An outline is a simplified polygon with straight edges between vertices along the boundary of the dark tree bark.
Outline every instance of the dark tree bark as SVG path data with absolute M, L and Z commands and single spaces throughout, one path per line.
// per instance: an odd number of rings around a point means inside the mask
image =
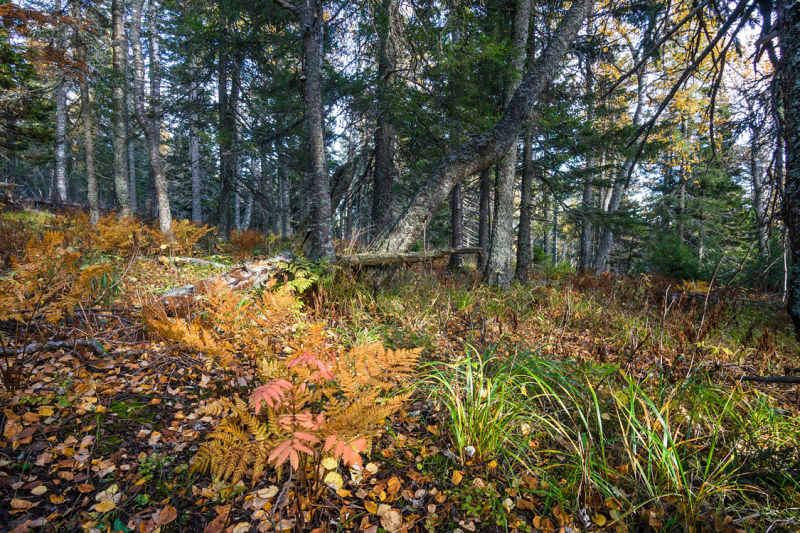
M 515 278 L 524 282 L 527 278 L 531 260 L 531 237 L 532 199 L 532 190 L 534 178 L 533 160 L 533 136 L 531 128 L 527 126 L 523 138 L 523 161 L 521 195 L 520 216 L 518 233 Z
M 511 279 L 511 265 L 513 253 L 514 229 L 513 225 L 515 186 L 519 130 L 506 155 L 499 164 L 496 177 L 495 200 L 496 209 L 490 245 L 489 259 L 483 277 L 490 285 L 509 286 Z M 515 8 L 512 30 L 512 45 L 514 49 L 509 76 L 505 86 L 503 102 L 507 107 L 512 100 L 523 76 L 527 41 L 529 33 L 531 6 L 531 0 L 517 0 Z
M 145 98 L 144 83 L 144 65 L 141 41 L 141 19 L 144 0 L 133 0 L 130 37 L 134 60 L 134 107 L 137 121 L 144 133 L 147 142 L 149 159 L 157 196 L 159 228 L 164 233 L 169 233 L 171 226 L 171 212 L 168 194 L 168 186 L 165 174 L 162 156 L 160 149 L 161 138 L 160 131 L 160 107 L 157 102 L 159 97 L 160 74 L 156 73 L 161 70 L 158 65 L 151 63 L 151 109 L 152 117 L 148 116 L 144 102 Z M 149 16 L 155 17 L 155 10 L 151 7 Z M 154 51 L 151 42 L 151 55 Z
M 782 215 L 788 231 L 790 242 L 791 263 L 788 286 L 788 311 L 794 325 L 796 337 L 800 340 L 800 52 L 800 3 L 792 0 L 778 0 L 778 27 L 782 52 L 780 77 L 782 105 L 783 109 L 782 136 L 785 140 L 785 157 L 786 163 L 784 196 Z
M 408 251 L 422 234 L 423 230 L 432 219 L 455 185 L 467 176 L 477 174 L 497 162 L 507 154 L 513 144 L 517 142 L 524 123 L 530 116 L 534 104 L 557 73 L 570 46 L 592 6 L 592 0 L 576 0 L 560 23 L 550 42 L 540 56 L 531 72 L 517 90 L 497 124 L 488 132 L 473 138 L 439 161 L 432 171 L 430 177 L 411 200 L 398 220 L 387 234 L 372 244 L 371 249 L 375 251 Z
M 119 219 L 131 217 L 133 213 L 130 201 L 128 179 L 127 143 L 128 139 L 125 118 L 126 107 L 124 90 L 127 52 L 124 27 L 124 0 L 112 0 L 111 10 L 112 14 L 112 66 L 113 70 L 112 83 L 113 134 L 113 178 Z
M 462 184 L 460 181 L 453 189 L 451 196 L 451 231 L 450 246 L 454 249 L 459 249 L 463 247 L 463 219 Z M 450 256 L 448 268 L 453 269 L 459 268 L 463 266 L 463 258 L 461 254 L 454 254 Z
M 231 217 L 230 194 L 234 184 L 235 164 L 233 156 L 233 147 L 235 123 L 235 118 L 230 107 L 228 95 L 228 78 L 229 58 L 226 51 L 219 52 L 218 90 L 219 139 L 220 162 L 220 194 L 218 208 L 218 225 L 220 237 L 225 240 L 230 239 L 231 229 Z M 227 28 L 223 28 L 223 35 L 227 34 Z
M 75 42 L 76 58 L 83 67 L 78 74 L 78 81 L 81 97 L 81 117 L 83 124 L 87 182 L 87 198 L 89 206 L 91 225 L 96 225 L 99 219 L 99 193 L 96 170 L 93 117 L 89 87 L 87 58 L 85 38 L 86 34 L 79 29 L 76 29 Z M 79 4 L 75 3 L 76 19 L 81 17 Z
M 200 153 L 198 129 L 198 115 L 197 111 L 198 101 L 198 87 L 196 79 L 196 62 L 194 56 L 192 56 L 190 66 L 192 79 L 191 81 L 189 98 L 191 109 L 189 125 L 189 141 L 191 173 L 192 219 L 197 224 L 201 224 L 203 219 L 202 212 L 202 200 L 200 170 Z
M 375 134 L 375 166 L 373 176 L 373 190 L 372 217 L 373 235 L 378 235 L 391 220 L 392 204 L 392 190 L 396 172 L 395 163 L 396 139 L 395 127 L 392 120 L 392 107 L 390 101 L 390 90 L 394 83 L 398 57 L 397 42 L 400 18 L 398 4 L 398 0 L 383 0 L 381 13 L 377 20 L 380 39 L 378 66 L 378 109 L 377 126 Z
M 477 270 L 484 272 L 488 259 L 488 244 L 491 231 L 491 219 L 492 221 L 491 206 L 492 172 L 492 167 L 488 167 L 480 173 L 479 217 L 478 240 L 478 245 L 482 250 L 478 257 L 478 263 Z
M 592 266 L 592 221 L 591 212 L 593 208 L 594 188 L 594 154 L 590 149 L 586 159 L 586 165 L 581 204 L 581 229 L 578 270 L 583 272 Z M 594 92 L 594 76 L 592 70 L 593 61 L 587 57 L 585 67 L 587 106 L 586 120 L 591 125 L 594 120 L 595 97 Z

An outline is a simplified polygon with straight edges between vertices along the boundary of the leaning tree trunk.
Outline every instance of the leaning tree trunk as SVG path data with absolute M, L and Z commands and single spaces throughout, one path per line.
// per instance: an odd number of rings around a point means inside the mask
M 530 127 L 527 127 L 523 137 L 523 161 L 521 195 L 520 216 L 517 245 L 517 254 L 515 274 L 516 279 L 524 282 L 527 278 L 531 260 L 531 231 L 532 205 L 532 191 L 534 174 L 533 163 L 533 135 Z
M 78 75 L 78 81 L 81 97 L 81 116 L 83 124 L 85 149 L 86 172 L 87 178 L 87 198 L 89 206 L 91 225 L 96 225 L 99 219 L 99 193 L 96 172 L 93 119 L 91 104 L 87 71 L 88 71 L 86 47 L 84 40 L 86 34 L 78 29 L 75 35 L 75 42 L 76 56 L 81 68 Z M 80 18 L 80 11 L 76 6 L 76 18 Z
M 408 251 L 420 237 L 424 229 L 433 218 L 456 184 L 467 176 L 480 173 L 503 158 L 518 140 L 525 121 L 529 118 L 534 104 L 560 69 L 562 62 L 591 8 L 593 0 L 575 0 L 555 31 L 550 41 L 526 79 L 519 87 L 508 105 L 502 117 L 492 129 L 484 134 L 474 137 L 437 163 L 428 179 L 410 201 L 399 219 L 383 237 L 374 242 L 370 248 L 374 251 Z
M 144 104 L 144 65 L 141 41 L 141 19 L 144 0 L 132 0 L 132 15 L 130 37 L 134 61 L 134 108 L 137 120 L 146 138 L 151 169 L 155 185 L 158 208 L 159 227 L 162 233 L 169 233 L 171 226 L 171 213 L 169 201 L 167 184 L 160 147 L 160 117 L 154 113 L 160 113 L 160 107 L 155 103 L 158 98 L 157 94 L 152 95 L 151 109 L 154 114 L 153 118 L 148 117 Z M 150 15 L 154 17 L 154 10 L 151 9 Z M 151 71 L 151 80 L 154 75 Z M 156 65 L 155 71 L 159 70 Z
M 800 4 L 792 0 L 781 0 L 778 4 L 778 25 L 781 43 L 782 55 L 781 87 L 784 116 L 782 132 L 786 143 L 785 155 L 786 163 L 784 198 L 782 213 L 790 239 L 791 265 L 788 286 L 788 310 L 793 322 L 796 336 L 800 341 L 800 54 L 796 51 L 800 50 Z
M 125 41 L 124 20 L 124 0 L 112 0 L 111 10 L 112 14 L 112 61 L 113 69 L 112 86 L 113 134 L 113 178 L 119 219 L 127 218 L 133 215 L 129 195 L 127 149 L 127 131 L 125 119 L 125 93 L 124 89 L 127 53 L 127 46 Z
M 375 136 L 375 166 L 373 176 L 372 228 L 374 235 L 379 235 L 391 220 L 392 190 L 396 171 L 395 166 L 395 154 L 396 138 L 395 127 L 392 120 L 391 88 L 395 80 L 398 56 L 399 11 L 398 0 L 383 0 L 379 21 L 380 42 L 378 64 L 378 112 Z
M 310 182 L 313 186 L 312 195 L 312 214 L 311 257 L 315 259 L 326 258 L 334 261 L 334 250 L 331 225 L 331 200 L 324 134 L 324 113 L 322 101 L 322 68 L 324 49 L 324 24 L 322 0 L 303 0 L 303 5 L 300 11 L 300 27 L 304 28 L 303 41 L 305 83 L 304 100 L 308 141 Z
M 513 225 L 515 186 L 519 131 L 514 139 L 506 155 L 498 167 L 498 173 L 496 177 L 495 202 L 496 209 L 490 245 L 489 259 L 484 274 L 485 280 L 492 285 L 509 286 L 511 279 L 511 265 L 513 253 L 514 230 Z M 512 45 L 514 50 L 508 79 L 504 91 L 503 104 L 508 106 L 514 96 L 523 74 L 527 41 L 529 33 L 531 5 L 531 0 L 517 0 L 515 8 L 512 30 Z
M 625 160 L 613 184 L 611 195 L 606 213 L 607 217 L 613 218 L 614 214 L 618 211 L 625 188 L 635 167 L 636 159 L 636 149 L 632 148 Z M 608 220 L 602 227 L 598 246 L 594 258 L 593 269 L 600 272 L 604 270 L 613 245 L 613 222 Z M 645 61 L 637 74 L 637 102 L 632 121 L 633 128 L 640 127 L 643 119 L 647 88 L 646 84 Z

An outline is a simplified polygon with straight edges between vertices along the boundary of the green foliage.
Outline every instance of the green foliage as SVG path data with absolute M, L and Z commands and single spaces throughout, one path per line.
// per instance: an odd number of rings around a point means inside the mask
M 700 266 L 695 252 L 675 234 L 668 234 L 661 237 L 653 247 L 648 257 L 649 262 L 653 271 L 671 277 L 690 280 L 699 278 Z

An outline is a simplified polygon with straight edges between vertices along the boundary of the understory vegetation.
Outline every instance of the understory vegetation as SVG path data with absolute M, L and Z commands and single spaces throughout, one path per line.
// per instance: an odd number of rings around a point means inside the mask
M 37 211 L 4 211 L 0 216 L 0 327 L 3 413 L 0 450 L 0 531 L 371 531 L 617 531 L 771 532 L 797 530 L 800 504 L 800 419 L 797 390 L 784 384 L 741 381 L 740 376 L 789 376 L 800 364 L 785 307 L 772 295 L 654 276 L 579 275 L 565 264 L 539 263 L 528 282 L 505 289 L 482 284 L 469 261 L 454 271 L 437 262 L 398 269 L 378 288 L 359 271 L 296 259 L 279 262 L 265 281 L 242 288 L 227 283 L 239 262 L 275 258 L 288 244 L 256 234 L 235 236 L 228 244 L 217 240 L 210 228 L 175 222 L 171 239 L 139 223 L 104 218 L 93 228 L 83 215 L 64 217 Z M 191 285 L 192 292 L 167 292 Z

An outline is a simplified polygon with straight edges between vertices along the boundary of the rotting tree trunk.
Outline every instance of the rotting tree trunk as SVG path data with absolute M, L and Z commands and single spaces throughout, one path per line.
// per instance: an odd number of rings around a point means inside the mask
M 498 172 L 496 177 L 495 200 L 496 209 L 490 245 L 489 259 L 483 277 L 490 285 L 509 286 L 511 279 L 511 265 L 513 252 L 514 230 L 513 226 L 515 187 L 519 131 L 518 131 L 507 153 L 498 166 Z M 530 22 L 531 0 L 517 0 L 515 8 L 512 30 L 513 55 L 504 91 L 503 104 L 508 107 L 513 98 L 523 76 L 525 59 Z
M 113 68 L 112 85 L 113 134 L 113 178 L 119 219 L 132 217 L 133 213 L 129 194 L 127 148 L 127 131 L 125 119 L 126 106 L 124 89 L 127 53 L 124 26 L 124 0 L 112 0 L 111 10 L 112 14 L 112 64 Z
M 633 148 L 627 156 L 613 184 L 606 214 L 607 219 L 601 230 L 599 242 L 594 258 L 593 269 L 599 272 L 604 270 L 613 245 L 613 218 L 620 206 L 624 190 L 627 185 L 634 170 L 636 161 L 636 152 Z M 646 83 L 646 61 L 639 70 L 637 78 L 637 102 L 632 121 L 633 128 L 638 128 L 641 124 L 643 119 L 647 88 Z
M 515 278 L 521 281 L 527 280 L 531 259 L 531 231 L 532 205 L 532 190 L 534 178 L 533 159 L 533 133 L 530 127 L 526 127 L 523 139 L 523 160 L 521 194 L 520 217 L 518 233 Z
M 491 230 L 491 203 L 492 167 L 488 167 L 480 173 L 479 212 L 478 245 L 482 251 L 478 257 L 477 268 L 481 273 L 485 270 L 488 259 L 488 246 Z
M 151 85 L 151 91 L 156 91 L 156 94 L 151 94 L 151 107 L 152 117 L 148 117 L 144 102 L 145 98 L 144 89 L 144 65 L 141 41 L 141 22 L 144 0 L 133 0 L 130 37 L 134 62 L 134 107 L 137 121 L 143 132 L 147 141 L 149 160 L 155 186 L 158 210 L 159 227 L 162 233 L 169 233 L 171 226 L 171 213 L 168 194 L 168 189 L 160 146 L 160 107 L 157 103 L 158 97 L 158 85 Z M 154 77 L 160 82 L 160 75 L 155 73 L 160 70 L 158 65 L 151 65 L 151 84 Z M 150 16 L 155 17 L 155 10 L 151 4 Z
M 451 249 L 459 249 L 463 247 L 463 211 L 462 194 L 463 190 L 461 181 L 453 189 L 451 196 L 451 232 L 450 245 Z M 451 254 L 448 266 L 451 269 L 461 268 L 463 265 L 463 258 L 461 254 Z
M 525 122 L 530 116 L 534 104 L 557 73 L 568 50 L 593 5 L 591 0 L 576 0 L 560 23 L 551 40 L 536 62 L 529 75 L 517 90 L 497 124 L 484 134 L 474 137 L 437 163 L 428 179 L 410 201 L 400 218 L 385 236 L 373 243 L 371 250 L 402 252 L 409 250 L 420 237 L 424 229 L 432 219 L 455 185 L 467 176 L 480 173 L 504 157 L 517 140 Z
M 781 93 L 784 114 L 782 127 L 782 136 L 785 140 L 785 155 L 786 161 L 784 199 L 782 210 L 782 216 L 787 228 L 790 240 L 791 264 L 788 285 L 788 311 L 793 322 L 796 336 L 800 341 L 800 52 L 800 3 L 792 0 L 778 0 L 778 27 L 782 52 Z
M 80 66 L 78 77 L 78 82 L 81 98 L 81 118 L 83 123 L 87 184 L 87 197 L 89 208 L 91 225 L 96 225 L 99 219 L 99 192 L 96 171 L 93 119 L 88 78 L 88 70 L 85 35 L 80 29 L 76 29 L 75 40 L 76 57 Z M 80 8 L 75 3 L 76 19 L 80 18 Z
M 391 220 L 392 206 L 392 190 L 396 172 L 395 164 L 396 134 L 392 118 L 391 91 L 396 76 L 398 52 L 397 48 L 398 28 L 400 18 L 398 4 L 398 0 L 382 0 L 382 11 L 377 19 L 380 38 L 378 65 L 378 108 L 377 125 L 375 133 L 375 166 L 373 176 L 373 198 L 371 215 L 373 235 L 379 235 Z

